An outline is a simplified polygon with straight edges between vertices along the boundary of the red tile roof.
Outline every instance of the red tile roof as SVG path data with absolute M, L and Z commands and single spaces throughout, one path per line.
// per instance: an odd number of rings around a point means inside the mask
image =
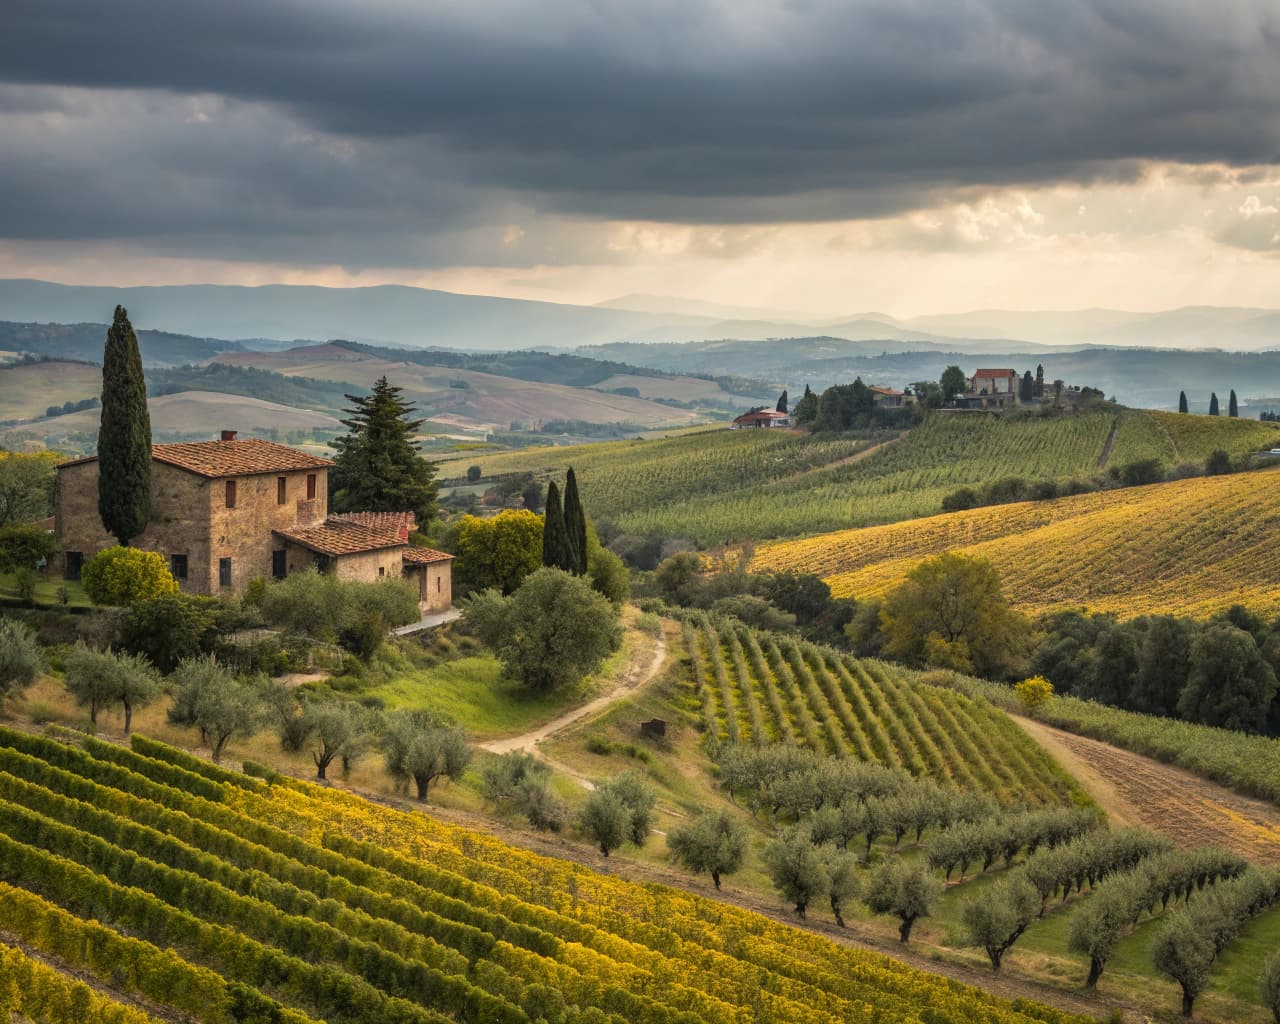
M 152 445 L 152 459 L 206 477 L 215 478 L 330 467 L 333 461 L 302 452 L 288 446 L 260 439 L 246 439 Z M 61 463 L 58 468 L 95 461 L 97 455 Z
M 429 548 L 411 546 L 403 552 L 403 561 L 407 564 L 428 564 L 453 560 L 454 555 Z
M 735 423 L 743 421 L 773 419 L 782 419 L 789 418 L 789 415 L 775 410 L 756 410 L 738 416 L 734 421 Z
M 318 553 L 333 556 L 352 554 L 408 545 L 407 538 L 398 524 L 367 524 L 334 515 L 319 524 L 272 531 L 277 535 Z
M 867 389 L 872 392 L 884 395 L 897 397 L 900 396 L 905 397 L 905 393 L 891 388 L 880 386 L 871 386 Z
M 414 512 L 354 512 L 351 513 L 332 514 L 329 518 L 371 527 L 401 529 L 408 531 L 416 530 L 416 518 Z
M 979 378 L 990 379 L 1003 378 L 1013 376 L 1017 376 L 1016 371 L 1009 369 L 978 369 L 974 375 L 975 379 Z

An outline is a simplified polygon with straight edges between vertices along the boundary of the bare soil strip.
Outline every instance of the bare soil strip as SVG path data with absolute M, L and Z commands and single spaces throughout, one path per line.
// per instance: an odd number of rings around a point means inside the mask
M 1280 808 L 1264 801 L 1242 796 L 1182 769 L 1090 738 L 1083 737 L 1019 716 L 1013 716 L 1020 726 L 1047 749 L 1082 785 L 1107 813 L 1113 824 L 1140 825 L 1165 835 L 1181 848 L 1212 844 L 1229 848 L 1260 864 L 1280 865 Z

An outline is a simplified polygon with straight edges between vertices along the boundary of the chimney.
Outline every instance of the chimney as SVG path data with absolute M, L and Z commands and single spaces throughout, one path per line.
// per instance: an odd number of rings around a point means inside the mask
M 235 441 L 237 438 L 237 430 L 227 430 L 225 429 L 221 431 L 221 441 Z

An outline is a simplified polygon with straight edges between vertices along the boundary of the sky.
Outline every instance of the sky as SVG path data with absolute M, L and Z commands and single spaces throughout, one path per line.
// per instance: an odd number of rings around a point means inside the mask
M 1272 0 L 442 0 L 112 0 L 7 0 L 0 52 L 0 275 L 89 284 L 237 283 L 402 284 L 583 304 L 642 292 L 819 317 L 875 310 L 901 316 L 971 309 L 1166 308 L 1190 304 L 1280 306 L 1280 6 Z

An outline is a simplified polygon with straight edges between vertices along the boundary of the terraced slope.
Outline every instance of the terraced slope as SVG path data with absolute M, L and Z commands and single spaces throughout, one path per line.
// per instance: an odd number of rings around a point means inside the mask
M 1267 615 L 1280 612 L 1280 549 L 1275 528 L 1280 519 L 1280 469 L 1270 469 L 1238 475 L 1204 478 L 1076 496 L 1053 501 L 989 507 L 886 526 L 838 532 L 759 548 L 752 567 L 762 570 L 793 569 L 821 574 L 839 596 L 874 597 L 893 589 L 921 559 L 952 549 L 988 558 L 1000 569 L 1009 598 L 1024 611 L 1039 612 L 1082 606 L 1127 617 L 1158 613 L 1205 616 L 1239 603 Z
M 1023 1002 L 1013 1005 L 976 989 L 914 970 L 888 957 L 844 947 L 734 907 L 657 885 L 637 885 L 507 846 L 482 834 L 368 803 L 356 796 L 275 777 L 269 782 L 219 770 L 169 748 L 134 737 L 133 751 L 85 738 L 82 746 L 0 729 L 0 878 L 0 920 L 10 940 L 64 972 L 73 972 L 168 1017 L 213 1022 L 492 1022 L 560 1021 L 603 1022 L 896 1021 L 1064 1022 L 1071 1017 Z M 2 996 L 26 1015 L 30 996 L 9 986 Z M 146 1015 L 117 1015 L 107 1020 L 143 1021 Z M 45 1013 L 48 1021 L 86 1019 Z M 5 975 L 12 953 L 0 950 Z
M 687 682 L 690 704 L 700 709 L 707 733 L 721 741 L 739 743 L 793 742 L 821 753 L 841 754 L 907 769 L 914 774 L 953 782 L 962 789 L 991 792 L 1007 805 L 1051 805 L 1066 802 L 1078 789 L 1038 744 L 1028 738 L 1003 711 L 953 691 L 918 684 L 892 664 L 857 659 L 789 637 L 761 633 L 727 619 L 693 615 L 684 625 L 684 641 L 689 654 Z
M 1254 421 L 1110 409 L 1057 416 L 1002 417 L 969 413 L 933 415 L 903 437 L 880 445 L 860 459 L 851 457 L 894 435 L 882 435 L 870 440 L 813 438 L 774 431 L 712 431 L 675 438 L 532 450 L 462 460 L 445 464 L 441 477 L 461 476 L 467 465 L 478 464 L 486 477 L 525 470 L 546 476 L 574 465 L 588 507 L 597 519 L 613 522 L 622 532 L 688 538 L 706 546 L 888 523 L 937 513 L 945 496 L 956 489 L 1008 477 L 1038 480 L 1094 477 L 1108 467 L 1151 458 L 1168 468 L 1186 462 L 1202 462 L 1215 447 L 1236 454 L 1274 445 L 1280 437 L 1280 426 Z

